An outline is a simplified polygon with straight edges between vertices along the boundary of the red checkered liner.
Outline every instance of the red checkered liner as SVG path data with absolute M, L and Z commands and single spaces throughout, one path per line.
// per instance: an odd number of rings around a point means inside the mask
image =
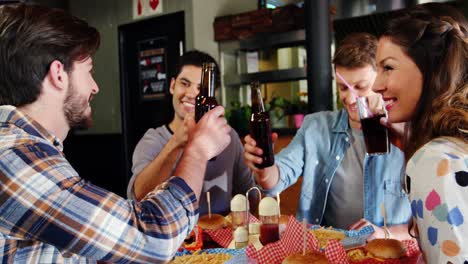
M 253 245 L 249 245 L 246 250 L 246 253 L 249 258 L 256 260 L 260 264 L 265 263 L 272 264 L 281 263 L 286 256 L 296 252 L 302 252 L 303 248 L 302 240 L 303 234 L 303 228 L 301 223 L 297 221 L 295 217 L 291 216 L 282 237 L 279 241 L 267 245 L 258 251 L 257 251 Z M 307 232 L 306 236 L 307 246 L 306 245 L 307 251 L 319 251 L 319 246 L 318 242 L 311 232 Z M 328 260 L 332 263 L 344 263 L 342 262 L 335 262 Z
M 233 230 L 230 228 L 223 228 L 225 229 L 215 230 L 204 230 L 203 232 L 207 233 L 214 241 L 224 248 L 227 248 L 231 242 L 233 238 Z
M 337 264 L 349 264 L 350 262 L 348 259 L 346 252 L 340 241 L 335 240 L 329 240 L 325 248 L 325 254 L 330 263 Z
M 253 244 L 249 244 L 246 248 L 246 254 L 248 257 L 249 258 L 253 260 L 257 260 L 258 258 L 258 252 Z
M 224 248 L 228 248 L 229 245 L 233 239 L 233 230 L 230 228 L 223 228 L 225 229 L 215 230 L 204 230 L 204 232 L 208 234 L 214 241 Z M 250 214 L 249 218 L 249 222 L 252 223 L 256 223 L 260 222 L 256 217 L 251 214 Z
M 296 252 L 302 252 L 303 248 L 303 228 L 301 223 L 297 221 L 294 216 L 290 216 L 286 229 L 283 234 L 281 240 L 279 240 L 283 242 L 284 248 L 286 255 L 289 255 Z M 319 251 L 319 244 L 317 240 L 311 232 L 307 232 L 307 238 L 306 236 L 307 244 L 307 251 Z
M 419 255 L 420 254 L 420 250 L 418 245 L 415 241 L 411 240 L 405 240 L 401 242 L 405 245 L 406 249 L 406 255 L 410 257 L 415 255 Z
M 263 247 L 257 254 L 257 262 L 258 264 L 265 263 L 274 264 L 278 263 L 278 264 L 282 262 L 282 261 L 287 255 L 284 250 L 283 242 L 282 244 L 281 241 L 278 241 L 274 243 L 271 243 Z
M 291 216 L 286 229 L 280 241 L 269 244 L 258 251 L 257 251 L 253 245 L 249 245 L 246 249 L 246 253 L 249 258 L 255 260 L 260 264 L 266 263 L 271 264 L 281 263 L 285 257 L 293 253 L 302 251 L 302 224 L 296 220 L 293 216 Z M 324 252 L 329 262 L 333 264 L 347 264 L 351 263 L 368 264 L 391 264 L 396 263 L 413 264 L 417 263 L 420 253 L 418 245 L 414 241 L 408 240 L 403 241 L 403 243 L 407 249 L 407 257 L 399 260 L 384 261 L 384 262 L 372 259 L 368 259 L 360 262 L 351 262 L 347 255 L 343 246 L 338 240 L 330 240 L 327 245 Z M 318 242 L 311 232 L 307 232 L 307 251 L 318 251 L 319 247 Z

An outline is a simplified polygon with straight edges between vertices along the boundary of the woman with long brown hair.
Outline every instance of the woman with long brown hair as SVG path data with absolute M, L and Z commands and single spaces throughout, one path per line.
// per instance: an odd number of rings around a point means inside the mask
M 468 85 L 468 25 L 466 19 L 454 8 L 445 4 L 432 3 L 418 6 L 389 21 L 388 29 L 380 38 L 377 51 L 378 76 L 373 88 L 377 92 L 381 93 L 385 101 L 389 120 L 382 120 L 391 128 L 395 128 L 394 123 L 406 122 L 406 127 L 402 133 L 403 147 L 407 162 L 406 178 L 413 214 L 413 220 L 419 231 L 419 241 L 428 263 L 467 263 L 468 259 L 468 172 Z

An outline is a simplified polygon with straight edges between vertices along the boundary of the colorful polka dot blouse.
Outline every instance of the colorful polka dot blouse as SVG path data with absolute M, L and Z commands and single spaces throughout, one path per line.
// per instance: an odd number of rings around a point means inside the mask
M 419 243 L 428 263 L 468 263 L 468 225 L 467 221 L 468 213 L 468 144 L 454 138 L 439 138 L 431 141 L 416 152 L 407 164 L 407 188 L 409 192 L 413 217 L 419 231 Z

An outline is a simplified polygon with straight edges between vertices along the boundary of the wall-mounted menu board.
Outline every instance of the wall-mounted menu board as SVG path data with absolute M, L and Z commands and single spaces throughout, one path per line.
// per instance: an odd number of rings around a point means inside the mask
M 151 100 L 163 98 L 166 94 L 167 88 L 167 61 L 166 56 L 167 42 L 167 38 L 156 38 L 138 42 L 139 79 L 139 88 L 142 100 Z

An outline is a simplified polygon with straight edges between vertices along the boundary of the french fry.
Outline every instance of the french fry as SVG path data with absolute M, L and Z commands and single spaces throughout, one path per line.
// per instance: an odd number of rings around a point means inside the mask
M 340 241 L 345 238 L 345 234 L 342 232 L 334 230 L 330 228 L 321 228 L 309 231 L 315 236 L 318 241 L 321 248 L 325 247 L 329 240 L 336 240 Z
M 351 261 L 352 260 L 354 262 L 358 262 L 366 259 L 369 258 L 368 254 L 365 253 L 364 250 L 360 249 L 354 249 L 349 251 L 348 250 L 347 254 Z
M 200 251 L 195 251 L 192 255 L 188 255 L 180 256 L 176 257 L 171 263 L 176 264 L 198 264 L 200 263 L 221 264 L 227 261 L 231 258 L 231 255 L 225 253 L 215 254 L 210 254 L 204 253 L 200 254 L 199 255 Z

